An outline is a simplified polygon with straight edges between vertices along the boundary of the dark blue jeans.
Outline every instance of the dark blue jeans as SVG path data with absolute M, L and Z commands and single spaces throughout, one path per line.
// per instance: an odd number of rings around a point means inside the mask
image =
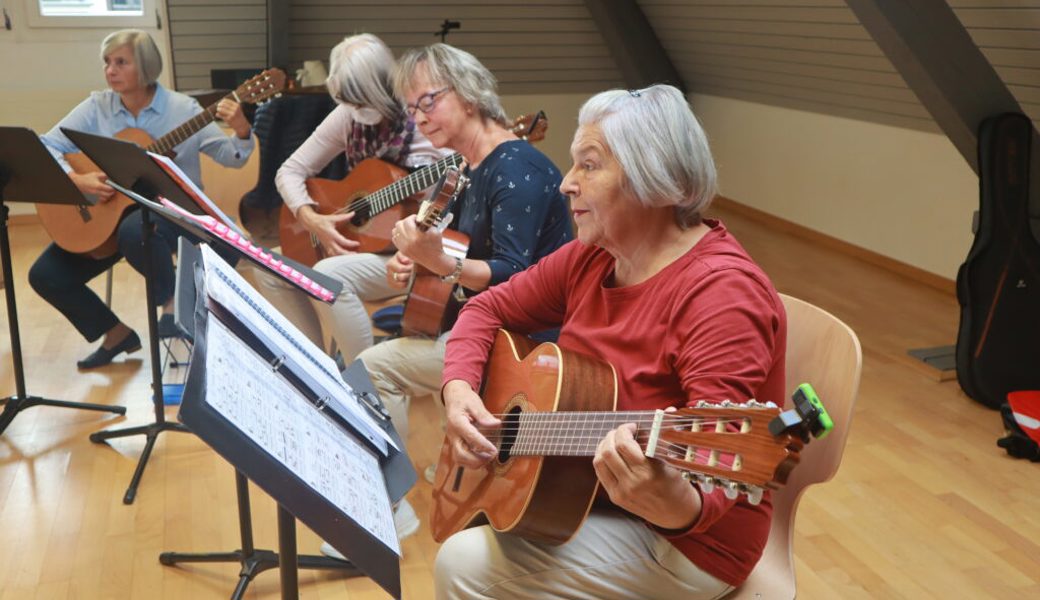
M 95 341 L 121 321 L 104 302 L 86 285 L 124 257 L 138 273 L 145 273 L 145 258 L 141 212 L 135 209 L 119 223 L 117 232 L 118 252 L 109 258 L 95 259 L 85 255 L 70 253 L 51 243 L 32 266 L 29 272 L 29 282 L 33 289 L 67 318 L 88 341 Z M 163 305 L 172 298 L 174 291 L 174 264 L 171 258 L 177 247 L 177 238 L 186 232 L 160 217 L 152 215 L 150 219 L 154 229 L 151 239 L 153 289 L 154 293 L 153 306 Z

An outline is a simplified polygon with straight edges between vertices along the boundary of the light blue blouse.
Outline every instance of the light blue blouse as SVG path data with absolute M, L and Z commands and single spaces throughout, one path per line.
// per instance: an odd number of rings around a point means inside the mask
M 156 140 L 184 123 L 202 111 L 202 107 L 195 99 L 180 93 L 170 91 L 157 83 L 157 88 L 151 103 L 136 116 L 124 107 L 118 94 L 111 90 L 95 91 L 41 138 L 46 147 L 66 171 L 72 170 L 61 155 L 80 151 L 61 131 L 60 127 L 111 137 L 126 128 L 140 128 Z M 216 123 L 210 123 L 194 135 L 174 148 L 174 161 L 196 184 L 202 187 L 199 152 L 204 152 L 220 164 L 231 167 L 240 167 L 246 162 L 254 147 L 253 137 L 242 140 L 234 135 L 227 135 Z

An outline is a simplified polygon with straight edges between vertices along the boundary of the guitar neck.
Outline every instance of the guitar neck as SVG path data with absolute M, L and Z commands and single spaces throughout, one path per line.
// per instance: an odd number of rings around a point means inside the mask
M 506 439 L 510 445 L 509 452 L 511 456 L 593 456 L 601 440 L 612 430 L 626 423 L 636 423 L 640 434 L 646 433 L 651 427 L 657 411 L 583 411 L 579 412 L 523 412 L 518 415 L 504 417 L 504 424 L 497 437 Z
M 147 151 L 162 155 L 169 155 L 173 148 L 186 140 L 206 126 L 216 120 L 216 112 L 217 102 L 207 107 L 203 111 L 168 133 L 148 147 Z M 230 94 L 224 98 L 231 98 Z
M 451 167 L 458 166 L 463 160 L 462 154 L 453 154 L 434 163 L 427 165 L 383 188 L 350 204 L 343 212 L 360 210 L 364 205 L 370 206 L 368 214 L 372 217 L 389 209 L 406 199 L 436 184 L 443 174 Z

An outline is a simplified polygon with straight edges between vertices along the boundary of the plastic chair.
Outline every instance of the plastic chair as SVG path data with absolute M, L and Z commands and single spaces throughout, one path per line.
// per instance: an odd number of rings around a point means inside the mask
M 762 557 L 747 580 L 728 596 L 726 600 L 791 600 L 797 595 L 793 554 L 793 539 L 795 516 L 800 498 L 808 486 L 830 480 L 838 470 L 847 438 L 851 417 L 859 386 L 862 364 L 861 348 L 856 334 L 835 316 L 805 301 L 781 294 L 787 312 L 788 332 L 786 363 L 786 382 L 791 389 L 803 382 L 811 383 L 834 421 L 834 429 L 822 440 L 812 440 L 801 453 L 800 463 L 792 472 L 785 487 L 773 493 L 773 517 L 769 538 Z

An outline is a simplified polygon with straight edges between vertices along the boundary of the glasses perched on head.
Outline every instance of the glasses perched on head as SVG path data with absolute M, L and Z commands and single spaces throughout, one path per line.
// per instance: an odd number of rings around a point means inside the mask
M 440 96 L 452 88 L 448 86 L 432 92 L 427 93 L 419 97 L 414 105 L 410 104 L 406 105 L 406 113 L 413 118 L 417 110 L 427 113 L 434 108 Z

